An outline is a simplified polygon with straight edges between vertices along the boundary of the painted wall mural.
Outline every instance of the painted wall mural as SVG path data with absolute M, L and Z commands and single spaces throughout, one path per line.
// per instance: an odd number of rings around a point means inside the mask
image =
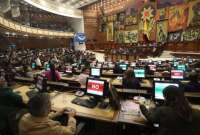
M 182 36 L 182 41 L 195 41 L 200 40 L 200 28 L 198 29 L 185 29 L 187 30 L 183 31 Z
M 168 25 L 167 21 L 161 21 L 157 23 L 157 34 L 156 38 L 157 40 L 155 41 L 163 43 L 167 42 L 168 31 L 167 27 Z
M 183 5 L 174 6 L 169 8 L 169 27 L 168 31 L 171 32 L 186 28 L 187 26 L 189 12 L 189 8 L 187 4 L 183 4 Z
M 157 9 L 156 14 L 156 20 L 158 21 L 168 19 L 169 15 L 169 11 L 168 8 L 163 8 L 161 9 Z
M 149 5 L 146 5 L 142 8 L 141 13 L 141 19 L 140 17 L 141 21 L 140 27 L 141 29 L 139 30 L 142 30 L 143 34 L 146 34 L 148 39 L 150 40 L 150 36 L 152 33 L 152 31 L 155 25 L 155 9 L 153 5 L 151 4 L 147 4 Z
M 137 43 L 138 41 L 138 30 L 135 30 L 131 31 L 125 31 L 124 34 L 124 42 L 127 43 Z
M 168 42 L 180 42 L 181 41 L 182 31 L 178 31 L 176 32 L 168 33 Z
M 200 0 L 158 0 L 155 2 L 151 2 L 148 0 L 144 3 L 139 0 L 132 0 L 129 4 L 125 10 L 121 10 L 112 14 L 108 14 L 103 17 L 98 17 L 104 21 L 99 20 L 99 23 L 102 24 L 99 28 L 101 32 L 107 32 L 107 41 L 114 41 L 118 43 L 130 43 L 156 41 L 162 43 L 169 42 L 192 41 L 200 40 L 198 35 L 198 31 L 195 29 L 200 27 Z M 156 4 L 159 6 L 156 10 Z M 191 29 L 194 28 L 193 32 Z
M 107 24 L 107 41 L 113 41 L 114 30 L 113 29 L 113 22 L 111 22 Z

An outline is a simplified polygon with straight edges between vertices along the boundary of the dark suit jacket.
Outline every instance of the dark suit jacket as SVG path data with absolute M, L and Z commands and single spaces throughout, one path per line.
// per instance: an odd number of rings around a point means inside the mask
M 164 106 L 156 108 L 154 111 L 150 112 L 143 106 L 140 106 L 142 112 L 148 120 L 150 122 L 156 124 L 160 125 L 159 126 L 157 135 L 200 135 L 200 111 L 196 110 L 193 110 L 192 115 L 193 115 L 193 119 L 192 122 L 187 122 L 181 118 L 180 117 L 171 107 Z

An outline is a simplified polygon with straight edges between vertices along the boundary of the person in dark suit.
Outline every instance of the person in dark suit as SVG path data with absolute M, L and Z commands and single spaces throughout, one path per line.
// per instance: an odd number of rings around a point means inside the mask
M 147 110 L 145 106 L 144 105 L 140 105 L 140 109 L 143 114 L 151 124 L 155 125 L 156 124 L 158 128 L 157 133 L 157 135 L 199 135 L 200 133 L 200 111 L 198 110 L 192 109 L 184 95 L 183 89 L 179 88 L 175 86 L 169 86 L 164 89 L 163 93 L 165 100 L 164 105 L 156 108 L 152 110 Z
M 122 68 L 120 68 L 118 64 L 115 64 L 113 71 L 114 74 L 123 74 L 123 72 Z
M 136 89 L 140 88 L 140 84 L 139 80 L 134 77 L 134 73 L 132 69 L 130 69 L 124 72 L 124 74 L 123 81 L 122 79 L 123 88 L 132 89 Z
M 185 85 L 185 91 L 190 92 L 200 92 L 200 83 L 198 81 L 198 74 L 196 72 L 192 72 L 191 74 L 190 72 L 189 78 L 190 82 L 189 83 Z

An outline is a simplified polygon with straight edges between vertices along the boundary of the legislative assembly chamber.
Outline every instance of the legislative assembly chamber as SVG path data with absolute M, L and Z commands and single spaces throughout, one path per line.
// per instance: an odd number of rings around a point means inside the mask
M 200 135 L 200 0 L 0 0 L 0 135 Z

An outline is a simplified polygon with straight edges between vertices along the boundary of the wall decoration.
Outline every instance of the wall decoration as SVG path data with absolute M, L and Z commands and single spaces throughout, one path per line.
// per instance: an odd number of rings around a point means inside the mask
M 157 32 L 156 41 L 159 42 L 163 43 L 167 42 L 168 31 L 167 26 L 168 26 L 167 21 L 160 21 L 162 22 L 158 22 L 157 25 Z
M 182 37 L 182 41 L 193 41 L 200 40 L 200 28 L 196 29 L 195 28 L 191 29 L 188 29 L 184 31 L 183 30 Z
M 169 27 L 168 31 L 171 32 L 183 29 L 187 27 L 188 16 L 189 14 L 189 9 L 188 5 L 184 4 L 182 5 L 174 6 L 169 8 Z
M 120 12 L 122 13 L 118 13 L 117 16 L 117 21 L 121 22 L 120 23 L 120 24 L 124 24 L 125 18 L 125 12 Z
M 125 25 L 134 25 L 138 23 L 137 10 L 136 10 L 133 8 L 126 10 L 129 12 L 126 12 L 125 23 Z
M 148 39 L 150 40 L 150 36 L 155 24 L 155 9 L 153 5 L 149 4 L 150 5 L 146 5 L 142 8 L 141 13 L 141 22 L 140 26 L 142 26 L 142 29 L 139 29 L 143 31 L 143 34 L 146 34 Z
M 193 17 L 191 23 L 192 26 L 199 25 L 200 25 L 200 0 L 197 4 L 196 2 L 195 5 L 193 5 L 192 9 L 193 13 Z
M 168 42 L 180 42 L 181 41 L 182 31 L 178 31 L 176 32 L 168 33 Z
M 111 22 L 107 24 L 107 41 L 113 41 L 113 37 L 114 33 L 113 28 L 113 22 Z
M 118 43 L 124 43 L 124 31 L 117 31 L 116 34 L 115 41 Z
M 156 20 L 163 20 L 168 19 L 169 15 L 168 8 L 164 8 L 160 9 L 157 9 L 156 16 Z
M 183 0 L 157 0 L 157 8 L 164 8 L 169 6 L 178 5 L 176 4 L 181 4 L 185 1 Z
M 124 42 L 127 43 L 137 43 L 138 41 L 138 30 L 135 30 L 131 31 L 125 31 L 124 34 Z

